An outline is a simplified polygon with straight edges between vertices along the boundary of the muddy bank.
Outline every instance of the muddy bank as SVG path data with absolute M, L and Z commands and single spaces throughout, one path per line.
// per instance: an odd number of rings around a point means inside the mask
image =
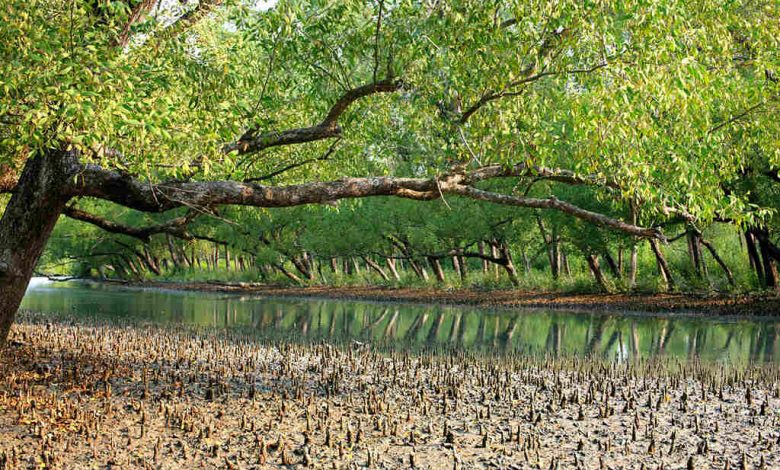
M 588 468 L 777 468 L 780 464 L 780 371 L 775 363 L 733 370 L 721 364 L 647 362 L 613 365 L 596 360 L 507 357 L 382 354 L 361 345 L 343 348 L 321 345 L 260 344 L 234 333 L 148 326 L 81 324 L 41 317 L 25 317 L 13 328 L 10 346 L 0 356 L 0 468 L 301 468 Z
M 780 316 L 780 297 L 772 295 L 729 295 L 657 294 L 583 294 L 548 293 L 508 290 L 494 290 L 486 291 L 470 289 L 447 290 L 430 288 L 401 288 L 356 286 L 340 287 L 319 286 L 303 287 L 283 287 L 246 283 L 190 282 L 146 282 L 130 284 L 134 286 L 183 290 L 242 293 L 283 297 L 303 297 L 455 305 L 462 305 L 497 308 L 548 308 L 582 310 L 598 310 L 664 313 L 682 312 L 715 315 L 756 316 Z

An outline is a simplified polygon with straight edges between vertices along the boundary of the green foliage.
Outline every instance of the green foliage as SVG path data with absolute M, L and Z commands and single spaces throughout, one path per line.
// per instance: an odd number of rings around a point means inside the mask
M 555 196 L 589 210 L 628 220 L 630 203 L 640 207 L 639 222 L 645 226 L 666 225 L 667 231 L 680 227 L 679 212 L 690 214 L 694 227 L 703 230 L 719 219 L 740 226 L 767 223 L 774 236 L 780 192 L 775 172 L 780 164 L 780 124 L 775 117 L 780 94 L 780 8 L 776 1 L 657 0 L 616 2 L 579 0 L 490 2 L 465 0 L 443 2 L 385 1 L 381 28 L 377 29 L 378 4 L 370 1 L 285 0 L 268 9 L 257 9 L 251 1 L 232 0 L 184 28 L 175 23 L 187 7 L 177 2 L 161 2 L 154 12 L 126 28 L 138 1 L 5 0 L 0 8 L 0 162 L 20 169 L 25 159 L 55 145 L 77 148 L 84 159 L 156 182 L 168 179 L 256 179 L 278 185 L 364 175 L 429 176 L 478 165 L 527 163 L 541 167 L 561 168 L 592 177 L 597 185 L 573 187 L 526 178 L 485 183 L 491 190 L 542 198 Z M 532 272 L 547 270 L 536 219 L 541 216 L 573 259 L 630 249 L 637 242 L 567 216 L 479 204 L 452 197 L 434 202 L 375 200 L 284 210 L 224 208 L 214 217 L 200 217 L 189 230 L 200 237 L 225 241 L 259 265 L 281 263 L 291 269 L 291 259 L 310 253 L 322 260 L 334 257 L 399 255 L 398 244 L 406 244 L 411 256 L 446 255 L 453 250 L 474 250 L 478 243 L 498 239 L 531 258 Z M 270 148 L 256 155 L 225 154 L 222 147 L 249 130 L 261 133 L 316 125 L 347 90 L 392 76 L 404 82 L 401 92 L 367 97 L 354 103 L 338 123 L 344 132 L 328 159 L 321 159 L 333 141 Z M 76 257 L 81 270 L 145 248 L 159 257 L 169 248 L 166 238 L 157 235 L 149 246 L 70 221 L 62 221 L 44 261 L 47 266 Z M 150 216 L 82 200 L 79 206 L 130 226 L 150 225 L 180 214 Z M 712 285 L 689 274 L 687 260 L 673 248 L 669 258 L 684 287 L 708 288 Z M 735 247 L 723 255 L 730 266 L 744 266 L 744 257 Z M 734 269 L 740 286 L 755 286 L 747 270 Z M 570 279 L 587 279 L 587 265 L 581 263 Z M 127 46 L 116 46 L 125 29 L 131 32 Z M 186 245 L 206 252 L 203 239 Z M 734 233 L 715 236 L 733 245 Z M 655 262 L 645 252 L 644 271 Z M 567 280 L 577 290 L 583 282 Z M 273 177 L 267 175 L 300 164 Z

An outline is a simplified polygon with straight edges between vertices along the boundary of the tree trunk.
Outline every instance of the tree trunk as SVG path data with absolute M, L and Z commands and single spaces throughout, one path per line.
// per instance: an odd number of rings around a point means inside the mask
M 531 266 L 529 257 L 528 257 L 525 249 L 521 249 L 521 256 L 523 263 L 524 271 L 526 275 L 529 275 L 531 271 Z
M 629 289 L 633 289 L 636 287 L 636 283 L 638 270 L 638 247 L 635 238 L 631 248 L 630 262 L 629 283 Z M 638 221 L 638 210 L 634 201 L 631 201 L 629 205 L 630 217 L 631 223 L 635 225 Z
M 696 231 L 690 230 L 687 235 L 689 256 L 694 267 L 697 277 L 702 278 L 706 276 L 707 272 L 702 255 L 701 245 L 700 241 L 701 237 Z
M 565 250 L 560 250 L 560 254 L 561 264 L 560 266 L 563 272 L 567 277 L 571 277 L 571 271 L 567 254 Z
M 489 263 L 486 259 L 482 259 L 482 270 L 483 274 L 487 274 L 489 270 Z M 485 255 L 485 251 L 484 242 L 480 241 L 479 243 L 478 241 L 478 250 L 479 254 L 483 256 Z
M 459 256 L 460 263 L 460 267 L 461 281 L 465 281 L 468 276 L 468 259 L 462 256 Z
M 492 243 L 490 244 L 491 248 L 491 254 L 493 258 L 497 258 L 499 257 L 499 253 L 497 247 Z M 499 277 L 499 266 L 495 264 L 494 269 L 494 275 L 497 280 Z
M 0 220 L 0 346 L 4 345 L 17 311 L 41 254 L 58 219 L 69 199 L 67 186 L 72 178 L 71 169 L 76 166 L 77 157 L 70 152 L 50 151 L 27 160 L 14 192 Z
M 586 255 L 586 258 L 591 271 L 601 289 L 605 292 L 610 292 L 609 286 L 600 268 L 598 258 L 594 255 Z
M 161 273 L 160 268 L 157 261 L 154 257 L 149 250 L 147 245 L 144 245 L 142 254 L 143 254 L 142 260 L 146 265 L 154 274 L 159 276 Z
M 293 281 L 299 284 L 303 284 L 303 280 L 288 270 L 280 263 L 273 263 L 272 266 L 284 275 Z
M 453 272 L 454 270 L 455 274 L 462 278 L 463 276 L 462 272 L 461 271 L 461 264 L 460 259 L 457 255 L 453 255 L 452 258 Z
M 371 269 L 375 270 L 385 281 L 389 281 L 390 278 L 382 267 L 368 256 L 364 256 L 363 259 L 367 266 Z
M 386 259 L 386 263 L 396 281 L 400 281 L 400 276 L 396 267 L 396 263 L 395 259 L 389 257 L 387 258 Z
M 722 269 L 726 275 L 729 283 L 731 286 L 735 286 L 736 284 L 733 274 L 731 270 L 717 253 L 713 245 L 708 241 L 702 238 L 699 239 L 701 243 L 710 253 Z
M 503 259 L 505 259 L 506 263 L 504 266 L 508 276 L 513 285 L 519 286 L 519 282 L 516 269 L 514 265 L 511 253 L 508 247 L 505 243 L 501 243 L 500 248 L 500 252 Z
M 667 262 L 665 258 L 658 245 L 657 241 L 653 239 L 649 239 L 648 241 L 655 256 L 659 269 L 659 271 L 664 282 L 666 284 L 667 290 L 673 290 L 675 285 L 674 279 L 671 272 Z
M 174 268 L 180 268 L 181 262 L 179 258 L 179 254 L 174 245 L 173 239 L 170 234 L 166 234 L 166 241 L 172 264 L 173 264 Z
M 445 280 L 444 274 L 439 259 L 434 257 L 428 257 L 429 263 L 438 281 L 443 283 Z
M 779 286 L 778 277 L 778 270 L 771 252 L 772 247 L 766 227 L 761 227 L 763 228 L 753 230 L 759 243 L 762 265 L 763 263 L 765 286 L 769 289 L 773 289 L 777 290 Z
M 760 286 L 764 287 L 766 286 L 765 273 L 756 246 L 756 242 L 754 234 L 752 233 L 752 229 L 748 229 L 745 233 L 745 238 L 748 255 L 751 267 L 755 270 Z
M 621 275 L 619 267 L 612 256 L 607 249 L 605 250 L 603 256 L 604 259 L 609 267 L 612 274 L 616 279 L 620 279 Z

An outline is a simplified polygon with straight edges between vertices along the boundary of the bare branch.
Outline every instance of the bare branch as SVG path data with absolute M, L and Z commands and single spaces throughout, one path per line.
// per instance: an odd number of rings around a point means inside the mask
M 134 25 L 144 20 L 147 14 L 151 9 L 159 0 L 143 0 L 133 8 L 128 18 L 119 35 L 115 40 L 115 45 L 121 48 L 126 46 L 129 43 L 131 30 Z
M 601 226 L 608 227 L 638 237 L 664 240 L 663 234 L 657 228 L 646 228 L 633 225 L 626 222 L 584 209 L 567 202 L 560 200 L 553 196 L 545 199 L 519 197 L 491 192 L 464 185 L 453 185 L 446 188 L 446 192 L 474 199 L 498 204 L 540 209 L 554 209 Z
M 588 74 L 605 67 L 609 64 L 605 61 L 590 67 L 581 69 L 572 69 L 556 71 L 544 71 L 530 75 L 512 82 L 504 86 L 503 91 L 493 91 L 485 93 L 479 100 L 463 112 L 458 124 L 465 124 L 473 114 L 489 103 L 502 98 L 516 96 L 520 95 L 525 89 L 515 90 L 520 86 L 535 82 L 547 77 L 565 75 Z
M 373 83 L 377 83 L 377 75 L 379 67 L 379 48 L 380 34 L 382 22 L 382 18 L 384 6 L 384 0 L 379 0 L 379 9 L 377 22 L 376 27 L 374 46 L 374 60 L 373 79 Z
M 107 232 L 126 235 L 140 240 L 145 243 L 149 242 L 152 235 L 160 233 L 167 233 L 182 238 L 190 239 L 192 236 L 188 234 L 186 228 L 188 224 L 198 216 L 198 213 L 190 212 L 185 216 L 175 218 L 163 223 L 146 227 L 139 228 L 117 223 L 73 207 L 69 206 L 64 211 L 64 215 L 72 219 L 88 223 L 98 227 Z
M 744 118 L 751 114 L 752 112 L 757 110 L 761 108 L 767 104 L 767 101 L 762 101 L 749 107 L 743 111 L 734 115 L 730 118 L 714 126 L 707 131 L 706 136 L 709 136 L 723 128 Z
M 340 141 L 340 139 L 335 141 L 323 155 L 319 157 L 307 159 L 303 161 L 290 164 L 263 176 L 253 178 L 245 179 L 244 183 L 262 181 L 267 180 L 291 170 L 315 162 L 328 160 L 335 150 L 337 145 Z
M 402 82 L 398 80 L 384 80 L 379 82 L 361 86 L 347 91 L 331 108 L 322 122 L 313 126 L 282 131 L 258 134 L 253 130 L 248 131 L 237 141 L 222 147 L 225 154 L 235 150 L 240 154 L 255 153 L 268 148 L 317 141 L 340 136 L 342 132 L 338 122 L 343 113 L 357 100 L 374 94 L 394 92 L 402 88 Z

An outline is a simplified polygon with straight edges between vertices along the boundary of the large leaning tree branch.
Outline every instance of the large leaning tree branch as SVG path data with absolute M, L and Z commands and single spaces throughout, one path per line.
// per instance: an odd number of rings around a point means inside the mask
M 223 147 L 225 154 L 235 150 L 240 154 L 246 154 L 255 153 L 272 147 L 298 144 L 339 137 L 342 133 L 339 123 L 339 119 L 348 108 L 359 99 L 378 93 L 390 93 L 401 89 L 403 83 L 399 80 L 390 78 L 378 82 L 365 85 L 348 90 L 333 104 L 325 118 L 319 123 L 311 126 L 275 132 L 258 133 L 253 129 L 246 132 L 236 141 L 228 144 Z
M 95 165 L 82 165 L 69 185 L 70 197 L 90 197 L 110 201 L 126 207 L 146 212 L 159 213 L 181 207 L 197 208 L 225 205 L 237 205 L 272 208 L 327 203 L 345 199 L 378 196 L 392 196 L 420 200 L 434 200 L 450 194 L 493 203 L 521 207 L 557 210 L 590 222 L 638 237 L 664 239 L 660 229 L 642 227 L 584 209 L 553 197 L 542 199 L 511 196 L 479 189 L 473 186 L 478 182 L 509 175 L 512 169 L 519 174 L 521 166 L 508 168 L 502 173 L 494 166 L 468 173 L 452 173 L 438 177 L 424 178 L 383 177 L 347 178 L 334 181 L 282 186 L 270 186 L 232 181 L 177 181 L 168 183 L 154 184 L 118 172 L 107 170 Z

